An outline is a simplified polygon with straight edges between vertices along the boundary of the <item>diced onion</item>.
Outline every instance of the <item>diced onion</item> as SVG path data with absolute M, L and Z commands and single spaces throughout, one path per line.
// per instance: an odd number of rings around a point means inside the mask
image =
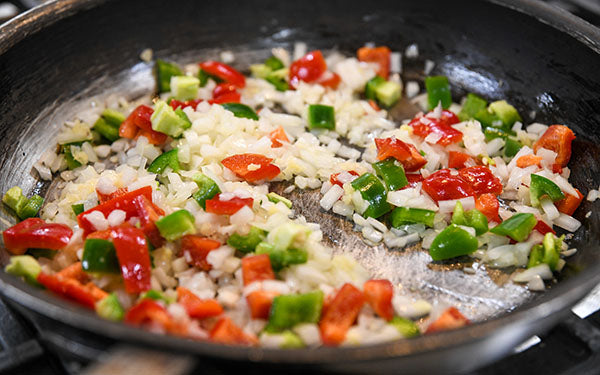
M 554 224 L 559 227 L 560 227 L 570 232 L 574 232 L 581 226 L 581 222 L 574 218 L 570 216 L 560 212 L 560 216 L 556 219 L 554 220 Z
M 464 198 L 459 199 L 451 200 L 438 201 L 438 204 L 440 213 L 449 213 L 453 212 L 457 202 L 461 202 L 464 210 L 467 211 L 475 208 L 475 200 L 472 196 Z
M 552 272 L 547 264 L 544 263 L 537 266 L 528 269 L 522 272 L 518 273 L 512 277 L 512 280 L 519 283 L 525 283 L 530 281 L 537 276 L 541 277 L 542 279 L 547 280 L 552 278 Z

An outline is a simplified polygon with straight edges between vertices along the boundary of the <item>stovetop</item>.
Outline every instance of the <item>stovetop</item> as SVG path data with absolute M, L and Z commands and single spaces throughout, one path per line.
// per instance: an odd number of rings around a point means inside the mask
M 547 333 L 539 336 L 532 337 L 514 349 L 514 354 L 476 371 L 469 375 L 497 375 L 504 374 L 521 375 L 542 374 L 583 375 L 600 374 L 600 285 L 583 301 L 572 309 L 571 315 Z M 90 370 L 93 360 L 103 352 L 90 348 L 83 348 L 76 343 L 67 342 L 61 345 L 45 337 L 33 323 L 0 299 L 0 374 L 34 374 L 38 375 L 77 374 L 87 369 L 89 374 L 95 374 L 94 369 Z M 565 9 L 595 25 L 600 25 L 600 0 L 545 0 L 547 2 Z M 196 373 L 226 374 L 244 372 L 248 374 L 248 369 L 232 368 L 218 368 L 201 361 L 179 361 L 180 369 L 171 373 L 182 375 Z M 0 22 L 42 2 L 38 0 L 13 0 L 0 3 Z

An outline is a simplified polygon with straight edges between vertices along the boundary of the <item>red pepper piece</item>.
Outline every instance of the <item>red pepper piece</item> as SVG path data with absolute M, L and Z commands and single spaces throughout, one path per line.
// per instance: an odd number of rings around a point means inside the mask
M 212 93 L 214 99 L 215 99 L 223 95 L 224 95 L 237 92 L 237 86 L 233 84 L 225 82 L 222 83 L 218 84 L 217 84 L 213 90 Z
M 377 75 L 385 79 L 387 79 L 389 75 L 390 65 L 391 52 L 389 48 L 385 46 L 378 47 L 361 47 L 357 52 L 357 56 L 359 61 L 377 63 L 379 67 L 377 70 Z
M 240 345 L 253 346 L 258 344 L 258 339 L 253 335 L 247 334 L 239 327 L 232 322 L 230 318 L 221 318 L 215 325 L 210 332 L 210 339 L 215 342 L 230 345 Z
M 81 262 L 76 262 L 58 272 L 55 276 L 62 278 L 67 278 L 76 280 L 83 284 L 89 282 L 89 277 L 87 273 L 83 270 Z
M 565 167 L 569 162 L 571 155 L 571 146 L 572 142 L 575 138 L 573 131 L 566 126 L 562 125 L 551 125 L 545 132 L 534 144 L 533 148 L 536 153 L 541 148 L 551 150 L 557 153 L 556 162 L 560 167 Z
M 226 64 L 220 62 L 212 61 L 207 61 L 199 64 L 202 70 L 208 74 L 219 78 L 225 82 L 232 84 L 239 88 L 245 88 L 245 77 L 239 72 L 230 66 Z
M 135 138 L 139 138 L 141 136 L 145 136 L 143 137 L 147 138 L 149 143 L 155 145 L 159 145 L 163 143 L 167 140 L 168 135 L 155 131 L 149 131 L 144 129 L 140 129 L 137 134 Z
M 181 287 L 177 287 L 177 302 L 184 307 L 190 317 L 201 319 L 218 316 L 223 313 L 223 308 L 215 299 L 208 299 L 204 300 L 200 298 L 188 289 L 180 286 Z
M 492 193 L 498 195 L 502 193 L 503 187 L 501 181 L 496 177 L 493 174 L 489 168 L 485 166 L 474 166 L 472 167 L 464 168 L 459 171 L 460 177 L 468 183 L 469 183 L 477 195 L 488 193 Z
M 544 235 L 547 233 L 551 233 L 556 234 L 556 232 L 547 224 L 543 221 L 539 220 L 538 221 L 534 228 L 532 229 L 537 231 L 541 234 Z
M 150 119 L 154 111 L 151 107 L 144 105 L 140 105 L 133 110 L 132 112 L 120 126 L 119 131 L 119 135 L 124 138 L 132 139 L 142 135 L 148 138 L 149 142 L 153 144 L 160 144 L 165 142 L 167 138 L 165 134 L 152 130 L 152 124 Z
M 449 169 L 442 169 L 432 174 L 423 180 L 422 188 L 434 201 L 458 199 L 470 196 L 476 196 L 475 192 L 470 184 L 460 177 L 456 171 L 452 171 Z
M 499 210 L 499 203 L 497 197 L 493 194 L 488 193 L 480 195 L 477 199 L 475 203 L 476 209 L 483 213 L 490 222 L 494 221 L 500 223 L 501 221 L 498 214 Z
M 402 188 L 401 190 L 409 187 L 414 188 L 417 184 L 418 183 L 423 181 L 424 177 L 419 173 L 408 173 L 407 172 L 406 177 L 409 183 L 406 187 Z
M 270 311 L 271 306 L 274 298 L 279 294 L 272 291 L 266 291 L 258 290 L 253 292 L 252 292 L 246 296 L 247 303 L 250 310 L 251 316 L 254 319 L 268 319 Z
M 334 90 L 338 87 L 341 82 L 341 77 L 336 73 L 328 71 L 327 71 L 315 82 L 324 87 L 328 87 Z
M 160 214 L 157 211 L 157 207 L 143 195 L 133 198 L 133 203 L 138 211 L 137 215 L 140 219 L 141 228 L 144 233 L 152 245 L 156 248 L 160 247 L 164 244 L 164 240 L 155 224 L 156 221 L 160 218 Z M 162 215 L 165 212 L 159 209 Z
M 184 336 L 187 332 L 187 328 L 182 324 L 176 323 L 164 307 L 152 299 L 145 298 L 128 310 L 125 315 L 124 320 L 129 325 L 150 327 L 174 334 Z
M 209 253 L 221 246 L 220 242 L 207 238 L 196 235 L 186 235 L 181 240 L 181 249 L 186 259 L 191 259 L 190 264 L 205 271 L 210 271 L 213 267 L 208 263 L 206 259 Z
M 454 307 L 450 307 L 444 311 L 440 317 L 429 325 L 425 333 L 431 333 L 441 331 L 455 329 L 471 323 L 459 310 Z
M 369 98 L 368 102 L 371 107 L 376 111 L 380 111 L 382 109 L 379 106 L 374 100 L 370 99 Z
M 270 280 L 275 279 L 275 275 L 273 271 L 269 257 L 267 254 L 261 254 L 259 255 L 249 256 L 242 258 L 242 271 L 243 281 L 244 285 L 248 285 L 255 281 Z
M 541 164 L 542 158 L 543 157 L 530 154 L 528 155 L 524 155 L 519 157 L 516 161 L 516 163 L 517 167 L 521 168 L 525 168 L 534 165 L 538 165 L 536 166 L 541 167 Z
M 581 203 L 584 197 L 582 193 L 577 189 L 575 189 L 578 195 L 577 197 L 569 194 L 563 199 L 559 201 L 555 202 L 557 209 L 562 213 L 568 215 L 572 215 Z
M 285 132 L 285 131 L 282 126 L 279 126 L 278 128 L 270 133 L 269 132 L 269 137 L 272 143 L 271 147 L 274 148 L 282 147 L 283 146 L 282 142 L 289 143 L 290 143 L 290 141 Z
M 343 187 L 343 183 L 342 182 L 338 180 L 338 176 L 339 176 L 341 172 L 339 173 L 335 173 L 330 176 L 330 182 L 332 185 L 335 184 L 341 187 Z M 361 175 L 357 172 L 352 170 L 346 172 L 354 176 L 359 176 Z
M 121 268 L 121 272 L 124 280 L 125 290 L 129 293 L 139 293 L 151 289 L 151 264 L 149 252 L 144 232 L 140 229 L 133 227 L 117 227 L 112 230 L 111 237 L 116 250 L 116 254 Z
M 319 324 L 322 340 L 325 345 L 332 346 L 336 346 L 342 343 L 345 339 L 346 333 L 355 321 L 365 301 L 363 293 L 352 284 L 346 283 L 342 287 L 337 293 L 332 301 L 323 315 Z
M 206 212 L 208 212 L 223 215 L 233 215 L 243 207 L 246 206 L 252 208 L 253 202 L 253 198 L 243 198 L 235 197 L 229 200 L 224 201 L 220 200 L 220 194 L 216 194 L 212 199 L 206 200 Z
M 198 105 L 198 104 L 202 102 L 204 100 L 200 99 L 194 99 L 186 101 L 181 101 L 174 99 L 172 99 L 169 103 L 169 104 L 175 111 L 177 108 L 181 108 L 192 107 L 195 111 Z
M 393 287 L 389 280 L 368 280 L 363 287 L 364 296 L 366 301 L 380 317 L 388 321 L 392 319 L 394 314 L 394 310 L 392 305 Z
M 76 302 L 90 309 L 95 309 L 95 303 L 99 300 L 107 296 L 108 294 L 92 284 L 85 285 L 73 278 L 61 277 L 57 275 L 50 275 L 42 272 L 37 276 L 37 281 L 51 291 L 66 299 Z
M 104 203 L 110 200 L 120 196 L 123 195 L 128 192 L 128 190 L 125 186 L 125 188 L 120 188 L 113 192 L 114 193 L 106 194 L 102 193 L 96 189 L 96 193 L 98 197 L 99 203 Z
M 423 156 L 418 151 L 414 145 L 406 143 L 393 137 L 382 139 L 376 138 L 375 141 L 378 152 L 377 159 L 380 160 L 384 160 L 390 157 L 393 157 L 401 163 L 406 171 L 411 172 L 416 171 L 425 165 L 427 162 Z
M 231 93 L 226 93 L 219 96 L 208 101 L 210 105 L 211 104 L 215 104 L 236 103 L 240 103 L 241 98 L 241 94 L 237 92 L 229 92 Z
M 444 109 L 440 118 L 435 118 L 431 112 L 425 116 L 419 116 L 413 119 L 409 124 L 413 129 L 414 134 L 423 138 L 427 137 L 429 134 L 434 133 L 438 134 L 442 137 L 435 143 L 444 146 L 451 144 L 460 142 L 464 134 L 450 126 L 460 122 L 457 116 L 452 112 Z
M 296 88 L 300 81 L 309 82 L 317 81 L 327 70 L 327 65 L 320 50 L 316 50 L 308 53 L 304 56 L 291 64 L 289 72 L 289 83 L 291 88 Z
M 270 180 L 276 177 L 280 172 L 280 168 L 270 163 L 274 160 L 268 157 L 258 154 L 247 153 L 243 154 L 234 155 L 224 159 L 221 161 L 222 165 L 226 167 L 236 174 L 239 177 L 249 182 L 252 182 L 265 179 Z M 256 169 L 248 169 L 252 166 L 256 167 Z
M 465 163 L 471 159 L 473 158 L 468 154 L 456 151 L 449 151 L 448 163 L 448 167 L 458 169 L 465 168 Z
M 55 250 L 61 249 L 68 244 L 73 233 L 70 227 L 63 224 L 51 223 L 47 223 L 43 220 L 39 218 L 29 218 L 3 231 L 3 235 L 4 245 L 11 254 L 18 255 L 23 254 L 29 248 L 39 248 Z

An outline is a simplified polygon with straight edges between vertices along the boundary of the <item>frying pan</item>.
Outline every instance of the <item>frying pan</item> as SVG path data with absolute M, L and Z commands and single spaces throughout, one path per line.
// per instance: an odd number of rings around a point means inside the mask
M 234 50 L 239 68 L 266 57 L 273 46 L 291 47 L 296 40 L 307 43 L 310 48 L 335 49 L 349 54 L 368 41 L 400 50 L 415 42 L 421 51 L 419 59 L 405 59 L 404 79 L 422 80 L 424 58 L 435 62 L 434 73 L 449 76 L 456 100 L 467 92 L 475 92 L 491 100 L 506 99 L 519 109 L 527 122 L 568 124 L 577 134 L 571 161 L 572 181 L 586 195 L 588 190 L 599 186 L 600 104 L 600 32 L 594 27 L 566 13 L 531 0 L 475 1 L 349 1 L 287 2 L 279 0 L 263 0 L 251 2 L 129 0 L 67 0 L 47 3 L 3 25 L 0 31 L 0 192 L 18 184 L 28 192 L 55 195 L 55 187 L 38 179 L 31 166 L 52 143 L 60 124 L 91 103 L 86 98 L 104 99 L 113 92 L 126 92 L 131 98 L 153 89 L 151 66 L 138 58 L 144 48 L 152 48 L 155 56 L 183 62 L 218 57 L 216 50 Z M 412 296 L 437 299 L 457 305 L 477 323 L 464 328 L 413 339 L 355 348 L 325 348 L 287 351 L 231 347 L 162 336 L 99 319 L 89 312 L 33 288 L 0 271 L 0 290 L 6 299 L 41 325 L 44 333 L 49 326 L 56 343 L 62 337 L 77 338 L 93 349 L 95 343 L 121 341 L 199 356 L 204 359 L 252 368 L 346 371 L 360 373 L 388 372 L 425 373 L 467 371 L 504 356 L 517 344 L 532 335 L 543 332 L 567 315 L 569 308 L 600 282 L 600 218 L 592 203 L 586 201 L 574 216 L 584 222 L 570 243 L 579 250 L 554 284 L 545 293 L 533 293 L 507 282 L 508 272 L 479 269 L 475 275 L 466 275 L 457 263 L 431 264 L 419 249 L 396 251 L 364 246 L 347 222 L 318 212 L 311 191 L 294 197 L 302 208 L 299 213 L 322 223 L 327 241 L 339 251 L 352 253 L 377 276 L 390 278 Z M 4 210 L 2 230 L 15 220 Z M 5 265 L 8 256 L 3 250 L 0 260 Z

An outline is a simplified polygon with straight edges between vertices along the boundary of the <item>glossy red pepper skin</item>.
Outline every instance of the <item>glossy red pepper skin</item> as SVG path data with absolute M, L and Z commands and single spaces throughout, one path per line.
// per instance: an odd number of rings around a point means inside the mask
M 569 162 L 571 155 L 571 146 L 572 142 L 575 138 L 573 131 L 564 125 L 551 125 L 545 132 L 534 144 L 533 148 L 536 153 L 541 147 L 550 150 L 557 152 L 556 163 L 560 167 L 565 167 Z
M 246 296 L 247 303 L 250 310 L 251 317 L 254 319 L 268 319 L 271 307 L 273 300 L 279 293 L 271 291 L 255 290 L 257 291 L 252 292 Z
M 125 290 L 129 293 L 140 293 L 151 289 L 151 264 L 149 251 L 144 232 L 140 229 L 133 227 L 118 227 L 111 230 L 111 238 L 115 247 L 125 285 Z
M 339 176 L 341 172 L 339 173 L 335 173 L 330 176 L 330 183 L 333 185 L 337 185 L 341 187 L 343 187 L 343 183 L 342 182 L 338 180 L 338 176 Z M 361 175 L 358 172 L 351 170 L 346 172 L 352 175 L 357 177 Z
M 164 240 L 155 224 L 155 223 L 160 217 L 159 210 L 162 215 L 164 212 L 154 205 L 143 195 L 139 195 L 133 199 L 133 203 L 137 210 L 137 216 L 140 220 L 141 229 L 147 237 L 150 242 L 155 248 L 159 248 L 164 244 Z
M 236 103 L 240 103 L 241 99 L 241 95 L 237 92 L 229 92 L 231 93 L 226 93 L 219 96 L 208 101 L 210 105 L 211 104 L 215 104 Z
M 220 194 L 216 194 L 212 199 L 206 200 L 206 212 L 222 215 L 233 215 L 243 207 L 246 206 L 252 208 L 253 202 L 253 198 L 243 198 L 235 197 L 229 200 L 225 201 L 220 200 Z
M 410 187 L 413 188 L 420 182 L 424 181 L 424 177 L 419 173 L 408 173 L 405 175 L 409 183 L 407 186 L 400 190 L 405 189 Z
M 389 280 L 368 280 L 363 287 L 363 291 L 366 302 L 368 303 L 379 316 L 388 321 L 392 319 L 394 314 L 394 310 L 392 305 L 393 291 L 393 286 Z
M 377 75 L 387 80 L 389 75 L 391 54 L 391 50 L 385 46 L 379 47 L 361 47 L 357 52 L 357 56 L 359 61 L 377 63 L 379 67 L 377 71 Z
M 258 344 L 258 340 L 255 336 L 247 334 L 239 327 L 232 322 L 230 318 L 225 317 L 220 319 L 215 325 L 210 332 L 210 337 L 211 341 L 223 344 L 232 345 L 241 345 L 252 346 Z
M 378 152 L 377 159 L 382 160 L 392 157 L 399 161 L 407 172 L 413 172 L 423 167 L 427 162 L 425 158 L 420 154 L 414 145 L 406 143 L 393 137 L 384 139 L 376 138 L 375 141 Z
M 434 133 L 438 134 L 442 137 L 435 143 L 440 145 L 445 146 L 462 141 L 463 134 L 451 126 L 451 125 L 461 122 L 453 112 L 447 110 L 443 110 L 440 119 L 433 117 L 432 111 L 425 116 L 419 116 L 413 119 L 409 124 L 413 129 L 414 134 L 423 138 L 427 137 L 429 134 Z
M 490 193 L 486 193 L 479 196 L 476 200 L 475 204 L 477 210 L 484 214 L 489 222 L 494 222 L 500 223 L 501 221 L 499 214 L 499 203 L 496 195 Z
M 422 185 L 423 189 L 434 201 L 458 199 L 476 195 L 475 192 L 469 183 L 462 179 L 458 173 L 449 169 L 442 169 L 432 174 L 423 180 Z
M 291 88 L 296 88 L 300 81 L 309 82 L 315 82 L 327 71 L 327 65 L 320 50 L 316 50 L 308 53 L 304 56 L 291 64 L 289 72 L 289 83 Z
M 242 271 L 243 281 L 244 285 L 248 285 L 255 281 L 270 280 L 275 279 L 275 275 L 273 270 L 271 264 L 268 254 L 261 254 L 257 255 L 249 256 L 242 258 Z
M 460 169 L 466 167 L 465 164 L 467 161 L 472 160 L 472 157 L 468 154 L 456 151 L 449 151 L 448 156 L 448 168 Z
M 151 144 L 161 144 L 165 142 L 167 138 L 167 135 L 157 132 L 152 129 L 151 117 L 154 111 L 151 107 L 144 105 L 140 105 L 134 109 L 130 115 L 126 119 L 119 127 L 119 135 L 124 138 L 132 139 L 142 135 L 149 139 Z
M 50 275 L 42 272 L 37 276 L 37 281 L 51 291 L 64 298 L 78 303 L 90 309 L 95 309 L 95 303 L 104 297 L 109 294 L 102 291 L 98 288 L 94 286 L 87 286 L 72 278 L 61 277 L 60 275 Z M 92 290 L 97 288 L 97 291 Z
M 276 177 L 281 171 L 278 167 L 271 163 L 273 159 L 267 157 L 259 154 L 245 153 L 247 154 L 240 154 L 231 156 L 226 158 L 221 161 L 222 165 L 229 169 L 239 177 L 249 182 L 259 181 L 265 179 L 270 180 Z M 259 166 L 258 169 L 252 170 L 247 169 L 251 165 Z
M 102 193 L 96 189 L 97 197 L 98 195 L 98 200 L 100 204 L 104 203 L 110 200 L 118 197 L 123 195 L 128 192 L 128 188 L 120 188 L 113 192 L 114 193 L 106 194 Z
M 23 254 L 29 248 L 38 248 L 54 250 L 59 250 L 66 246 L 69 242 L 73 234 L 71 228 L 63 224 L 51 223 L 45 223 L 41 218 L 29 218 L 3 231 L 3 235 L 4 245 L 11 254 L 18 255 Z
M 334 298 L 328 305 L 324 313 L 319 324 L 323 344 L 329 346 L 336 346 L 340 344 L 344 341 L 347 332 L 356 319 L 365 301 L 363 293 L 351 284 L 345 283 L 342 287 L 336 294 Z
M 567 215 L 573 215 L 573 214 L 579 206 L 583 200 L 584 196 L 578 189 L 575 189 L 578 195 L 577 197 L 569 194 L 563 199 L 554 203 L 559 211 Z
M 429 325 L 425 333 L 429 334 L 435 332 L 459 328 L 468 324 L 470 324 L 470 322 L 459 310 L 454 307 L 450 307 L 442 313 L 440 317 Z
M 338 87 L 341 82 L 341 77 L 336 73 L 328 71 L 327 71 L 315 82 L 322 86 L 330 88 L 334 90 Z
M 270 139 L 272 143 L 271 147 L 274 148 L 282 147 L 284 142 L 285 143 L 290 143 L 290 141 L 285 132 L 284 128 L 280 125 L 278 128 L 270 133 L 269 134 L 269 139 Z
M 226 64 L 220 62 L 212 61 L 207 61 L 199 64 L 201 69 L 210 75 L 216 76 L 225 82 L 235 85 L 238 88 L 245 88 L 245 77 L 239 72 L 230 66 Z
M 223 308 L 215 299 L 201 299 L 188 289 L 181 286 L 177 288 L 177 302 L 184 307 L 190 317 L 199 319 L 203 319 L 217 316 L 223 313 Z
M 547 233 L 557 234 L 556 233 L 549 225 L 548 225 L 544 222 L 540 220 L 538 220 L 538 221 L 534 228 L 532 229 L 537 231 L 541 234 L 544 235 Z
M 486 166 L 474 166 L 459 170 L 459 174 L 461 178 L 471 185 L 476 195 L 491 193 L 497 195 L 501 195 L 503 188 L 503 186 L 500 180 L 494 176 L 490 169 Z
M 169 104 L 175 111 L 177 108 L 181 108 L 192 107 L 195 111 L 197 107 L 203 100 L 201 99 L 196 99 L 185 101 L 181 101 L 174 99 L 172 99 L 169 103 Z
M 190 259 L 189 263 L 194 266 L 206 271 L 210 271 L 213 267 L 207 261 L 207 257 L 210 252 L 217 249 L 221 246 L 220 242 L 207 238 L 196 235 L 187 235 L 181 238 L 181 251 L 185 258 Z
M 152 299 L 145 298 L 129 309 L 126 313 L 124 318 L 124 322 L 131 325 L 157 328 L 165 332 L 168 332 L 177 335 L 185 335 L 187 332 L 187 328 L 182 324 L 176 323 L 164 307 Z
M 237 86 L 231 83 L 224 82 L 216 85 L 212 92 L 213 98 L 215 99 L 219 97 L 220 96 L 228 94 L 237 92 Z

